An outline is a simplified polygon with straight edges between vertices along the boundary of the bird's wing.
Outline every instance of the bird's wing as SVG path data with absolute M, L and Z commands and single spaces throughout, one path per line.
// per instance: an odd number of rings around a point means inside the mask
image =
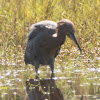
M 28 36 L 28 40 L 30 40 L 37 36 L 38 34 L 39 32 L 40 34 L 39 29 L 37 29 L 34 25 L 31 31 Z
M 39 22 L 35 24 L 31 25 L 30 29 L 31 31 L 28 36 L 28 40 L 32 39 L 38 35 L 46 33 L 50 35 L 51 33 L 51 35 L 55 33 L 54 29 L 55 30 L 56 30 L 57 24 L 55 22 L 51 21 L 42 21 L 40 22 Z
M 54 43 L 52 41 L 53 35 L 56 34 L 56 30 L 57 24 L 55 22 L 51 21 L 43 21 L 32 25 L 31 27 L 31 31 L 28 36 L 28 43 L 26 48 L 27 54 L 28 55 L 34 57 L 36 57 L 34 56 L 40 53 L 39 51 L 40 49 L 40 45 L 43 50 L 43 52 L 48 52 L 48 51 L 52 53 L 53 52 L 55 58 L 58 54 L 60 49 L 59 48 L 61 47 L 56 48 L 53 46 L 54 47 L 52 50 L 52 46 Z M 29 53 L 32 52 L 32 54 Z

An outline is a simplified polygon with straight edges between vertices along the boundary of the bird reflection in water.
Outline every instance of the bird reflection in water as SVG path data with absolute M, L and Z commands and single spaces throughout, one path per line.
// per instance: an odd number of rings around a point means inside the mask
M 26 89 L 28 96 L 27 100 L 64 100 L 63 97 L 62 93 L 61 93 L 60 89 L 58 89 L 55 83 L 55 79 L 52 78 L 52 77 L 49 79 L 39 79 L 36 75 L 36 78 L 34 79 L 27 79 L 26 84 Z

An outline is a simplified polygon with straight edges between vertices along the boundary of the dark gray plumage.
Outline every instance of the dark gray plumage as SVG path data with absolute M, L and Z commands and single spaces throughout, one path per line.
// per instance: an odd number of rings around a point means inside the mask
M 56 23 L 52 21 L 42 21 L 32 25 L 31 27 L 31 31 L 32 30 L 28 36 L 28 39 L 25 52 L 25 64 L 31 64 L 35 66 L 36 72 L 37 73 L 40 63 L 42 65 L 50 65 L 50 67 L 53 74 L 54 71 L 54 64 L 55 58 L 58 54 L 60 50 L 61 45 L 65 42 L 66 36 L 67 35 L 70 39 L 74 40 L 80 50 L 81 52 L 81 50 L 80 46 L 79 46 L 75 36 L 75 32 L 74 27 L 72 22 L 68 20 L 61 20 L 60 22 Z

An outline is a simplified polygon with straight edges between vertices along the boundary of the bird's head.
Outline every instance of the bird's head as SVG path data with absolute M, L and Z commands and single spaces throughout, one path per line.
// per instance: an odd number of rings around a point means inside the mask
M 65 19 L 63 20 L 62 20 L 57 23 L 57 27 L 58 31 L 59 31 L 64 34 L 66 35 L 72 40 L 76 43 L 80 51 L 81 51 L 81 49 L 78 43 L 75 35 L 75 31 L 74 26 L 72 22 L 66 19 Z

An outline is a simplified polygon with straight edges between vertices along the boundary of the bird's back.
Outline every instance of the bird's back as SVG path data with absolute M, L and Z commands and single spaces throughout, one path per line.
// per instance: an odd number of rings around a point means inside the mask
M 32 39 L 38 35 L 46 33 L 48 34 L 52 34 L 51 35 L 55 33 L 56 31 L 57 23 L 56 23 L 53 21 L 43 21 L 39 22 L 30 26 L 30 31 L 31 31 L 29 35 L 28 36 L 29 41 L 31 39 Z

